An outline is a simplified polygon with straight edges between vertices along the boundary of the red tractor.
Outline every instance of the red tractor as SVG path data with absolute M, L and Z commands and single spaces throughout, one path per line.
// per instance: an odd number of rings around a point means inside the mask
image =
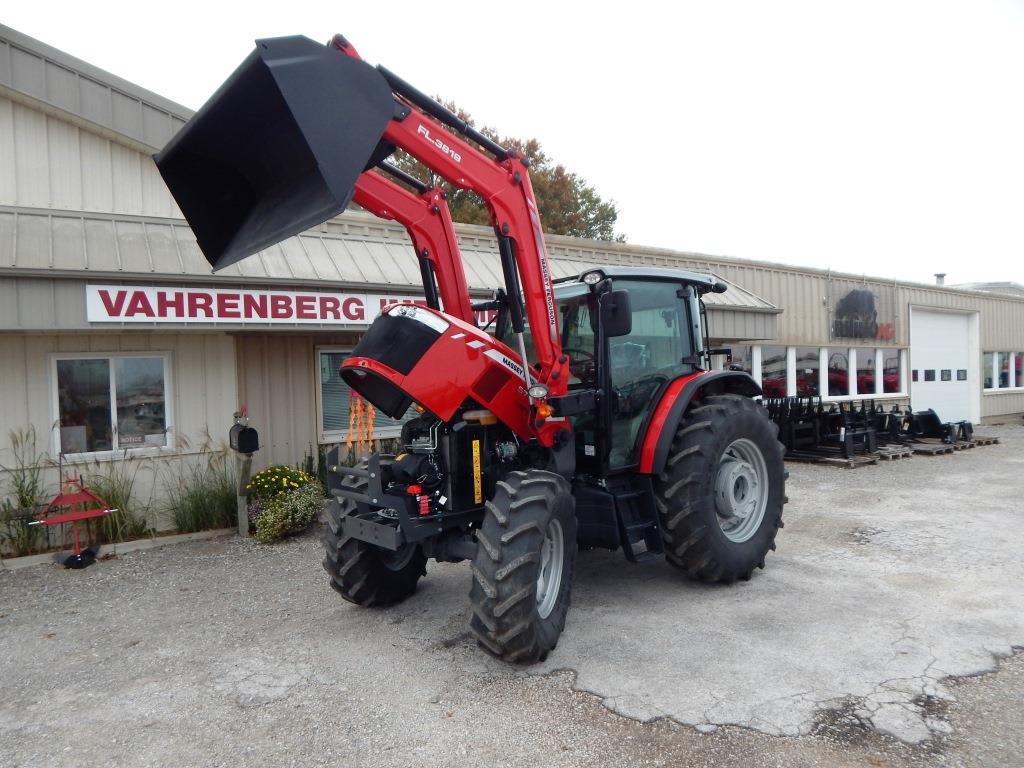
M 398 455 L 374 454 L 356 468 L 332 467 L 325 564 L 331 586 L 347 600 L 368 607 L 397 603 L 413 593 L 428 561 L 471 561 L 471 628 L 482 647 L 507 661 L 542 661 L 555 646 L 564 625 L 578 548 L 621 548 L 630 562 L 661 557 L 696 579 L 727 583 L 748 578 L 774 547 L 785 500 L 782 445 L 757 397 L 761 390 L 745 372 L 710 372 L 701 296 L 727 288 L 712 276 L 662 268 L 606 267 L 554 282 L 525 159 L 501 147 L 392 73 L 364 62 L 344 37 L 336 36 L 326 47 L 301 36 L 257 41 L 257 48 L 155 159 L 210 264 L 219 269 L 339 213 L 351 202 L 406 225 L 419 260 L 427 306 L 395 304 L 385 309 L 342 365 L 341 377 L 381 412 L 400 419 L 414 404 L 420 415 L 404 423 Z M 472 306 L 444 196 L 386 162 L 398 147 L 456 187 L 479 194 L 491 214 L 505 283 L 492 300 Z M 492 327 L 479 327 L 475 312 L 497 312 Z

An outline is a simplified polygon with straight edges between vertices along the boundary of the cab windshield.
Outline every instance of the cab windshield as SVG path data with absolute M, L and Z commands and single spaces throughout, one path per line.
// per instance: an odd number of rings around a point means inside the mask
M 591 303 L 589 287 L 579 282 L 555 285 L 555 300 L 562 351 L 570 357 L 570 370 L 569 389 L 598 386 L 595 363 L 596 335 L 591 319 Z M 499 318 L 494 336 L 518 353 L 518 342 L 507 319 Z M 523 333 L 527 360 L 536 361 L 536 354 L 528 323 Z

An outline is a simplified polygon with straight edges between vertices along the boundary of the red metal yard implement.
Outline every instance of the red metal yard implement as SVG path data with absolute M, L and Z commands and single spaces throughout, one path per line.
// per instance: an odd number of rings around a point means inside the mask
M 73 541 L 73 548 L 71 552 L 63 552 L 55 554 L 54 559 L 67 568 L 83 568 L 94 563 L 100 548 L 98 544 L 92 544 L 83 549 L 80 540 L 78 523 L 85 520 L 107 516 L 113 511 L 105 501 L 84 486 L 80 477 L 67 477 L 63 482 L 65 489 L 52 500 L 43 511 L 37 515 L 34 524 L 52 526 L 71 524 Z

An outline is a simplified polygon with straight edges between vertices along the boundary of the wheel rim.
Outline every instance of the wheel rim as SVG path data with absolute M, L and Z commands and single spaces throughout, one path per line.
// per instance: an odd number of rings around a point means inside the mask
M 718 523 L 727 538 L 736 543 L 742 543 L 750 539 L 759 529 L 766 510 L 769 486 L 766 462 L 760 449 L 750 439 L 742 438 L 732 442 L 723 453 L 718 466 L 715 483 L 715 503 Z
M 408 565 L 412 558 L 418 545 L 414 544 L 407 544 L 395 551 L 381 549 L 379 555 L 379 559 L 382 565 L 387 569 L 391 571 L 400 571 Z
M 541 561 L 538 574 L 536 596 L 537 608 L 540 618 L 547 618 L 554 609 L 559 594 L 564 562 L 564 538 L 561 523 L 557 520 L 551 520 L 548 524 L 541 547 Z

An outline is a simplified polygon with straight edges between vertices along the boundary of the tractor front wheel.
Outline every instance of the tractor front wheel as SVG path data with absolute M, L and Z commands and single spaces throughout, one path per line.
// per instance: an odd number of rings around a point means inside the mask
M 387 606 L 405 599 L 415 591 L 419 578 L 425 574 L 426 558 L 419 544 L 407 544 L 395 552 L 343 535 L 342 521 L 345 517 L 360 515 L 357 505 L 351 498 L 331 499 L 327 508 L 328 527 L 323 539 L 326 552 L 323 565 L 330 577 L 330 584 L 345 600 L 363 606 Z M 349 476 L 342 481 L 343 486 L 359 491 L 366 491 L 366 480 Z M 376 518 L 375 512 L 361 513 Z
M 494 655 L 507 661 L 529 663 L 543 661 L 556 644 L 564 626 L 570 602 L 571 584 L 577 548 L 574 502 L 568 482 L 558 475 L 540 470 L 514 471 L 496 484 L 494 498 L 486 503 L 484 520 L 477 532 L 478 550 L 471 567 L 473 579 L 470 595 L 473 613 L 470 626 L 480 645 Z
M 777 428 L 759 403 L 738 395 L 707 396 L 687 411 L 677 428 L 665 469 L 655 481 L 656 499 L 668 561 L 701 581 L 731 583 L 739 579 L 748 580 L 755 568 L 763 568 L 767 553 L 775 548 L 776 533 L 782 526 L 782 511 L 785 500 L 784 485 L 783 445 L 777 440 Z

